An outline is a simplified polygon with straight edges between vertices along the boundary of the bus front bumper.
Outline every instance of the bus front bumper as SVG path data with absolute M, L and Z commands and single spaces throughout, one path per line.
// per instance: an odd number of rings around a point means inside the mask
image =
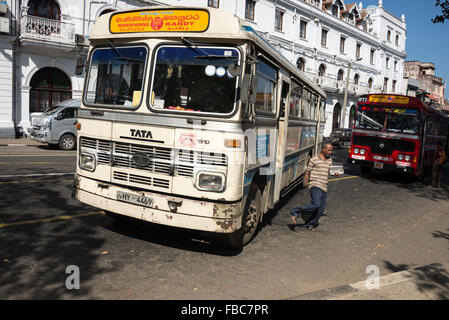
M 398 172 L 403 172 L 409 174 L 415 174 L 415 170 L 416 169 L 411 166 L 398 165 L 393 163 L 388 163 L 382 162 L 382 166 L 381 170 L 393 171 Z M 375 161 L 365 160 L 360 160 L 349 158 L 348 163 L 362 166 L 371 168 L 375 168 Z
M 95 207 L 118 214 L 154 223 L 189 229 L 219 233 L 231 233 L 241 229 L 242 211 L 241 201 L 232 203 L 220 203 L 202 200 L 197 200 L 177 197 L 144 191 L 135 191 L 122 186 L 99 181 L 75 174 L 72 194 L 72 198 Z M 153 203 L 151 207 L 143 206 L 117 200 L 117 192 L 120 191 L 135 195 L 141 195 L 152 199 Z

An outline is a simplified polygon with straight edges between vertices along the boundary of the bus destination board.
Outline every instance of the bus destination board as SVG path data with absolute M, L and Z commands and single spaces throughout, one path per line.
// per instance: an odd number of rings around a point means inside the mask
M 113 14 L 110 19 L 110 33 L 125 33 L 148 32 L 202 32 L 206 31 L 209 25 L 209 12 L 205 10 L 188 10 L 171 9 L 167 10 L 150 10 L 129 12 Z
M 369 96 L 369 102 L 381 103 L 385 103 L 404 104 L 409 104 L 410 100 L 408 97 L 391 95 L 373 95 Z

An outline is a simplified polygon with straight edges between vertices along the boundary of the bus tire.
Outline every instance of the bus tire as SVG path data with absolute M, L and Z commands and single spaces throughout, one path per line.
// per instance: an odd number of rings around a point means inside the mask
M 67 134 L 69 133 L 62 135 L 62 136 L 59 141 L 59 148 L 63 150 L 71 150 L 75 149 L 76 145 L 76 141 L 75 137 L 71 134 Z
M 229 234 L 221 234 L 217 235 L 219 243 L 225 247 L 234 250 L 238 249 L 239 250 L 253 239 L 257 232 L 259 228 L 259 224 L 261 219 L 262 205 L 261 197 L 261 193 L 258 187 L 254 183 L 250 188 L 248 196 L 245 204 L 244 211 L 242 218 L 242 225 L 239 230 Z
M 371 167 L 365 166 L 361 166 L 360 168 L 363 175 L 369 175 L 371 173 L 372 169 Z

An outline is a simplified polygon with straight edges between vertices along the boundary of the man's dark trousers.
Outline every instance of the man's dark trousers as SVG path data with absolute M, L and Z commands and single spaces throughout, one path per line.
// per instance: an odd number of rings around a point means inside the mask
M 296 217 L 298 217 L 298 212 L 316 212 L 312 219 L 307 222 L 307 226 L 313 227 L 317 225 L 325 209 L 327 193 L 317 187 L 313 187 L 309 190 L 310 196 L 311 194 L 312 201 L 309 205 L 301 206 L 294 208 L 290 213 Z

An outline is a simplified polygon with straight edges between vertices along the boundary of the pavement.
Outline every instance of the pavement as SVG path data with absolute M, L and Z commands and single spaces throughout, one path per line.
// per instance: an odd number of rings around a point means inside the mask
M 404 300 L 446 300 L 449 295 L 449 273 L 442 274 L 440 270 L 447 270 L 449 263 L 435 263 L 408 270 L 396 272 L 380 277 L 375 280 L 366 280 L 346 285 L 318 291 L 294 297 L 288 300 Z M 377 280 L 378 286 L 375 286 Z

